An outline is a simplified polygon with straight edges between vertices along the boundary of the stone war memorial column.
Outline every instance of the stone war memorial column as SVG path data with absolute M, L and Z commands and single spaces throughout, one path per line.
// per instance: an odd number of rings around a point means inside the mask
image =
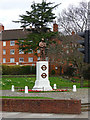
M 36 79 L 35 84 L 32 90 L 36 90 L 47 91 L 51 91 L 52 90 L 52 86 L 51 88 L 50 83 L 48 79 L 48 61 L 39 61 L 38 63 L 37 61 L 36 68 Z
M 41 61 L 38 61 L 36 64 L 36 79 L 35 84 L 32 90 L 36 90 L 47 91 L 51 91 L 52 90 L 52 86 L 51 88 L 50 83 L 48 77 L 48 61 L 45 61 L 46 55 L 45 57 L 45 52 L 46 42 L 45 44 L 43 37 L 40 43 L 39 43 L 41 55 L 41 57 L 40 55 Z

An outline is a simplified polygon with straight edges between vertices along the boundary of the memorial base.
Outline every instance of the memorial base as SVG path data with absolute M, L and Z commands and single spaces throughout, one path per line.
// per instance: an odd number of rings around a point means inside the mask
M 52 90 L 52 86 L 51 88 L 50 83 L 48 79 L 48 61 L 39 61 L 38 63 L 37 61 L 36 68 L 36 79 L 35 84 L 32 90 L 36 90 L 45 91 L 51 91 Z

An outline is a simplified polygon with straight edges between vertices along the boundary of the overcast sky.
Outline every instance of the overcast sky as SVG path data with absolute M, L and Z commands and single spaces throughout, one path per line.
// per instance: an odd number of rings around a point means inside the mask
M 33 1 L 35 1 L 35 3 L 41 2 L 43 0 L 0 0 L 0 23 L 2 23 L 4 25 L 5 29 L 13 29 L 20 28 L 20 24 L 12 22 L 14 20 L 19 20 L 20 16 L 19 18 L 19 15 L 25 14 L 25 12 L 30 10 L 30 7 Z M 49 2 L 54 2 L 54 3 L 53 5 L 61 3 L 57 9 L 53 11 L 57 16 L 59 12 L 63 10 L 62 9 L 66 8 L 71 4 L 76 5 L 80 4 L 78 3 L 82 1 L 82 0 L 47 0 Z M 83 0 L 84 1 L 90 1 L 88 0 Z

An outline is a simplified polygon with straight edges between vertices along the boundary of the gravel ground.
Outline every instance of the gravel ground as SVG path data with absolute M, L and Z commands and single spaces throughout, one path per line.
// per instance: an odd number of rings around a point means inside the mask
M 90 102 L 89 99 L 89 95 L 90 97 L 89 93 L 89 89 L 77 89 L 77 92 L 73 92 L 72 90 L 69 92 L 55 92 L 41 93 L 29 93 L 25 94 L 27 93 L 17 92 L 13 92 L 9 90 L 3 90 L 1 91 L 0 89 L 0 94 L 2 94 L 2 96 L 25 96 L 36 97 L 34 96 L 43 97 L 50 97 L 56 99 L 76 99 L 81 100 L 81 103 L 86 103 Z

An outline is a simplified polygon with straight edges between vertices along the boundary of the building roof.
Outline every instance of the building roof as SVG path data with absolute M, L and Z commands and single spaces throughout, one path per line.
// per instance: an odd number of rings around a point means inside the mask
M 26 37 L 28 33 L 28 31 L 27 30 L 19 29 L 13 29 L 11 30 L 6 30 L 2 31 L 2 40 L 14 40 L 26 38 Z

